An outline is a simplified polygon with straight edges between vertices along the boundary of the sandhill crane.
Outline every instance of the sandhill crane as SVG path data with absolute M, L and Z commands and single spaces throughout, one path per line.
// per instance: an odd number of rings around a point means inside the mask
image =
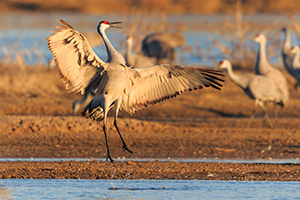
M 132 53 L 133 39 L 130 35 L 126 38 L 127 44 L 127 49 L 125 57 L 126 62 L 127 66 L 134 66 L 134 68 L 139 68 L 146 67 L 150 66 L 155 65 L 155 61 L 152 59 L 141 54 L 134 54 Z M 84 94 L 83 98 L 79 100 L 74 101 L 73 104 L 72 109 L 73 107 L 73 112 L 75 115 L 79 113 L 82 107 L 91 101 L 95 96 L 95 91 L 91 91 L 89 92 Z M 90 35 L 95 35 L 88 32 L 90 36 L 86 36 L 84 32 L 83 35 L 85 35 L 87 39 L 88 40 L 92 39 L 92 36 Z M 94 45 L 95 43 L 96 37 L 95 39 L 94 37 Z M 91 47 L 93 48 L 92 44 Z M 102 41 L 104 40 L 99 40 Z
M 290 53 L 294 55 L 292 62 L 292 66 L 293 76 L 297 81 L 297 82 L 300 87 L 300 50 L 299 46 L 293 46 L 290 51 Z
M 117 27 L 118 22 L 113 22 L 101 21 L 98 25 L 97 30 L 103 39 L 105 44 L 108 56 L 107 62 L 103 62 L 94 52 L 83 35 L 61 19 L 63 26 L 57 26 L 58 29 L 47 39 L 49 49 L 53 53 L 60 76 L 65 86 L 66 90 L 73 92 L 79 92 L 86 93 L 96 88 L 96 94 L 94 98 L 85 108 L 83 114 L 87 114 L 91 119 L 98 120 L 103 120 L 103 130 L 106 142 L 107 154 L 106 160 L 113 162 L 109 149 L 106 126 L 107 114 L 110 109 L 115 105 L 114 125 L 119 135 L 123 145 L 123 150 L 132 153 L 127 147 L 122 137 L 117 125 L 117 119 L 120 108 L 131 114 L 136 111 L 170 98 L 174 97 L 188 90 L 195 90 L 210 86 L 216 89 L 220 89 L 222 80 L 223 72 L 217 70 L 168 65 L 160 65 L 144 68 L 130 68 L 125 65 L 125 59 L 113 46 L 104 31 L 110 27 Z
M 290 53 L 291 46 L 290 30 L 286 27 L 285 27 L 281 29 L 284 35 L 284 39 L 281 51 L 283 62 L 285 68 L 288 73 L 293 76 L 292 63 L 292 57 Z
M 256 74 L 263 75 L 270 79 L 274 81 L 274 82 L 282 93 L 283 93 L 283 105 L 287 105 L 289 97 L 289 92 L 287 83 L 286 79 L 282 73 L 282 72 L 275 68 L 270 65 L 267 59 L 266 54 L 266 46 L 267 40 L 265 35 L 263 34 L 257 34 L 254 39 L 259 45 L 258 53 L 256 62 L 255 71 Z
M 126 40 L 127 42 L 127 51 L 125 57 L 126 62 L 128 66 L 134 66 L 136 68 L 148 67 L 149 66 L 155 65 L 155 61 L 150 58 L 140 54 L 134 54 L 132 53 L 133 39 L 131 36 L 128 36 Z
M 157 63 L 160 63 L 162 59 L 166 59 L 169 61 L 174 61 L 176 58 L 175 48 L 180 47 L 186 45 L 185 40 L 182 34 L 178 32 L 174 33 L 153 33 L 145 37 L 143 41 L 142 42 L 142 50 L 145 55 L 149 57 L 154 57 L 157 59 Z
M 278 104 L 282 106 L 282 99 L 283 95 L 276 85 L 273 81 L 266 77 L 261 75 L 249 74 L 238 75 L 233 72 L 231 63 L 227 60 L 220 61 L 219 68 L 222 69 L 226 69 L 228 75 L 230 79 L 244 91 L 250 98 L 255 100 L 255 105 L 251 116 L 247 124 L 248 128 L 252 120 L 255 115 L 257 106 L 258 106 L 264 111 L 265 117 L 268 121 L 271 128 L 273 128 L 273 125 L 270 119 L 269 119 L 265 105 L 268 102 L 273 102 L 274 104 Z

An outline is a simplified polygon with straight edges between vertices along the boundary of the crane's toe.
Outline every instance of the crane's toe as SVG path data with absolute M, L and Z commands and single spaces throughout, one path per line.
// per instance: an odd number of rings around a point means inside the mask
M 125 153 L 127 150 L 129 153 L 133 153 L 133 151 L 129 150 L 127 146 L 125 145 L 122 147 Z
M 106 161 L 108 161 L 108 160 L 112 163 L 114 163 L 114 161 L 111 157 L 110 154 L 107 154 Z

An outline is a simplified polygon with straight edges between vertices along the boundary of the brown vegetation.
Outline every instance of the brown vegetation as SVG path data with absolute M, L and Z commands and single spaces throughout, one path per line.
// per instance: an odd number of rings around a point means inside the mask
M 139 11 L 145 13 L 155 13 L 166 12 L 170 14 L 181 14 L 185 13 L 196 14 L 203 13 L 207 14 L 224 13 L 232 13 L 235 9 L 236 0 L 212 0 L 208 1 L 202 0 L 183 0 L 179 1 L 175 0 L 116 0 L 112 1 L 102 0 L 87 0 L 83 1 L 79 0 L 67 0 L 63 1 L 57 0 L 48 1 L 38 0 L 8 0 L 0 2 L 0 11 L 40 11 L 55 12 L 59 11 L 70 12 L 101 13 L 126 13 Z M 258 13 L 262 12 L 269 13 L 290 13 L 299 11 L 300 6 L 297 0 L 263 0 L 265 1 L 257 0 L 241 0 L 245 13 Z

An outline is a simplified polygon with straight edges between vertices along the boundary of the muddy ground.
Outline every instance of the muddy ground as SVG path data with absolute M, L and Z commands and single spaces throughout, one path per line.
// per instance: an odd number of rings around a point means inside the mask
M 118 125 L 128 146 L 134 153 L 123 152 L 121 142 L 113 124 L 113 118 L 109 116 L 108 125 L 108 137 L 112 158 L 135 158 L 139 159 L 152 158 L 156 159 L 165 158 L 191 158 L 200 159 L 204 158 L 235 159 L 296 159 L 300 157 L 300 90 L 294 90 L 292 78 L 285 74 L 289 81 L 290 91 L 290 98 L 288 106 L 279 110 L 279 117 L 274 120 L 273 105 L 268 106 L 269 113 L 275 126 L 272 130 L 264 121 L 261 110 L 248 129 L 246 125 L 254 105 L 254 101 L 250 99 L 236 86 L 227 79 L 222 90 L 218 91 L 210 88 L 183 94 L 175 98 L 140 111 L 131 116 L 121 112 Z M 72 103 L 75 99 L 80 99 L 81 95 L 68 94 L 64 89 L 54 69 L 32 67 L 21 69 L 12 67 L 8 68 L 0 68 L 0 158 L 106 158 L 106 151 L 104 137 L 102 130 L 102 124 L 73 114 Z M 84 162 L 10 162 L 0 161 L 0 178 L 109 178 L 112 170 L 116 171 L 115 178 L 136 178 L 152 179 L 162 178 L 197 179 L 240 180 L 299 180 L 300 165 L 296 164 L 248 164 L 195 162 L 197 163 L 167 162 L 115 162 L 114 166 L 109 163 L 96 161 Z M 72 172 L 77 169 L 84 169 L 84 173 Z

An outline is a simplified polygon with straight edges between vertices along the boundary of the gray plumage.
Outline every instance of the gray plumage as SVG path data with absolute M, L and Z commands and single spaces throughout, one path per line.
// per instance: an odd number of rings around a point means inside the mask
M 142 55 L 143 54 L 132 53 L 133 42 L 133 38 L 130 36 L 128 36 L 126 40 L 127 44 L 127 49 L 125 57 L 126 63 L 128 66 L 132 66 L 135 68 L 141 68 L 150 66 L 155 65 L 155 61 L 149 57 Z
M 255 115 L 257 106 L 258 106 L 264 111 L 265 117 L 268 121 L 270 126 L 273 127 L 271 120 L 269 119 L 265 105 L 268 102 L 272 102 L 276 104 L 282 105 L 283 99 L 282 101 L 283 96 L 282 92 L 281 92 L 273 81 L 266 77 L 261 75 L 249 74 L 238 75 L 233 72 L 231 63 L 227 60 L 220 61 L 219 68 L 222 69 L 226 69 L 228 75 L 231 80 L 243 90 L 247 96 L 256 101 L 254 107 L 253 112 L 248 122 L 247 127 L 249 126 L 252 120 Z
M 283 63 L 286 70 L 289 74 L 293 76 L 292 63 L 292 57 L 293 57 L 290 53 L 291 46 L 290 30 L 286 27 L 282 28 L 282 30 L 284 37 L 282 48 L 281 51 Z
M 266 46 L 267 40 L 264 34 L 257 34 L 254 40 L 259 44 L 259 45 L 256 63 L 255 70 L 256 74 L 265 76 L 273 81 L 279 89 L 283 94 L 283 105 L 287 105 L 289 98 L 289 92 L 287 83 L 286 79 L 280 70 L 277 69 L 271 66 L 268 61 L 266 55 Z
M 105 30 L 110 27 L 116 27 L 117 22 L 110 22 L 104 21 L 100 22 L 97 28 L 98 32 L 103 39 L 107 50 L 108 58 L 107 62 L 103 62 L 94 52 L 84 36 L 65 22 L 61 20 L 64 26 L 57 26 L 58 29 L 47 39 L 49 49 L 54 55 L 56 64 L 61 78 L 67 91 L 87 93 L 95 90 L 96 94 L 92 101 L 85 107 L 83 114 L 95 120 L 103 120 L 103 130 L 106 142 L 107 154 L 107 160 L 113 161 L 110 154 L 107 136 L 106 123 L 108 111 L 115 105 L 115 114 L 114 125 L 122 141 L 124 151 L 132 152 L 127 147 L 122 137 L 117 125 L 117 119 L 119 110 L 123 110 L 131 114 L 139 110 L 162 101 L 176 96 L 186 91 L 200 89 L 204 87 L 212 87 L 216 89 L 220 89 L 223 75 L 223 72 L 211 69 L 196 68 L 170 65 L 157 65 L 145 68 L 133 68 L 125 66 L 125 61 L 123 57 L 113 46 L 106 35 Z
M 297 81 L 298 86 L 300 86 L 300 50 L 299 46 L 293 46 L 290 51 L 290 52 L 293 56 L 292 63 L 292 72 L 293 72 L 292 74 L 293 76 Z
M 145 55 L 149 57 L 153 57 L 156 58 L 158 63 L 162 61 L 160 60 L 166 59 L 171 62 L 172 61 L 176 60 L 176 55 L 175 48 L 183 46 L 185 46 L 185 40 L 182 34 L 180 33 L 153 33 L 147 36 L 146 36 L 142 42 L 142 50 Z

